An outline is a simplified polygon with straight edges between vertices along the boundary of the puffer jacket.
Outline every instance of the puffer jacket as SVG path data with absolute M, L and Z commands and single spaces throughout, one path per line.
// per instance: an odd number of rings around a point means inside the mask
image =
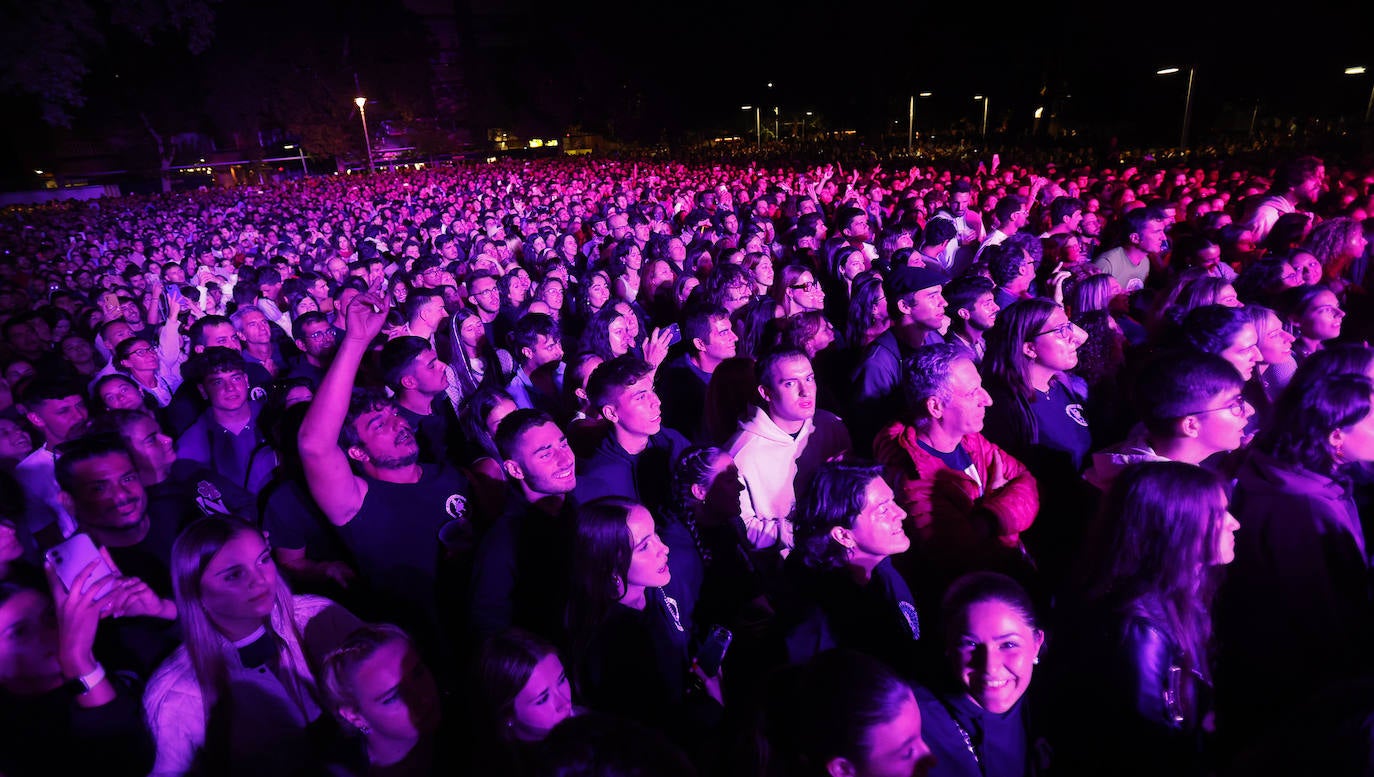
M 962 471 L 955 471 L 919 445 L 917 429 L 898 422 L 881 431 L 874 442 L 875 459 L 886 468 L 898 503 L 909 515 L 908 533 L 927 558 L 941 558 L 953 571 L 977 568 L 1007 554 L 1007 550 L 1022 551 L 1020 533 L 1031 527 L 1039 510 L 1040 501 L 1035 478 L 1024 464 L 979 434 L 966 435 L 962 442 L 978 473 L 978 482 Z M 994 459 L 999 460 L 1006 483 L 994 490 L 985 490 Z

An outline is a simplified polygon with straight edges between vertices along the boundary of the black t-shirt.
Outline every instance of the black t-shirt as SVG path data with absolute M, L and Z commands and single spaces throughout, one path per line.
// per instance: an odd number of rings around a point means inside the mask
M 1039 426 L 1038 445 L 1057 451 L 1068 454 L 1075 470 L 1081 472 L 1084 459 L 1091 453 L 1092 439 L 1082 401 L 1070 393 L 1058 379 L 1051 381 L 1048 393 L 1035 392 L 1031 407 Z
M 468 508 L 469 483 L 455 470 L 436 465 L 423 465 L 421 478 L 415 483 L 393 483 L 367 478 L 368 492 L 358 513 L 338 532 L 356 561 L 360 573 L 373 598 L 371 615 L 408 628 L 421 640 L 438 637 L 439 609 L 436 582 L 443 549 L 439 534 L 462 536 L 467 523 L 469 535 L 472 517 Z

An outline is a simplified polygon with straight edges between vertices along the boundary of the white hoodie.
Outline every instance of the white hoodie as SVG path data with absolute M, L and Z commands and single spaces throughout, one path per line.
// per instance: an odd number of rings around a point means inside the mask
M 797 471 L 797 461 L 814 429 L 813 421 L 808 418 L 795 438 L 779 428 L 762 408 L 752 407 L 749 418 L 740 422 L 739 429 L 729 443 L 729 452 L 735 461 L 744 490 L 741 494 L 741 517 L 748 542 L 753 548 L 762 550 L 780 543 L 785 550 L 793 547 L 793 531 L 791 516 L 796 504 L 794 481 Z

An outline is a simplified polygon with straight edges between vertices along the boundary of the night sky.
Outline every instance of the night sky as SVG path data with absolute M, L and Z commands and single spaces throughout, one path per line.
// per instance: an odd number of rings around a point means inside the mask
M 0 171 L 10 183 L 16 172 L 70 153 L 74 141 L 90 152 L 147 153 L 142 114 L 167 132 L 199 131 L 229 146 L 269 125 L 292 127 L 302 119 L 279 108 L 299 105 L 302 94 L 344 104 L 336 115 L 315 117 L 322 126 L 347 122 L 355 72 L 376 119 L 435 114 L 427 84 L 432 48 L 417 43 L 425 24 L 412 11 L 451 13 L 460 101 L 448 114 L 479 144 L 493 126 L 530 136 L 559 134 L 574 127 L 627 140 L 677 143 L 724 133 L 752 133 L 754 119 L 739 106 L 763 104 L 766 126 L 776 104 L 783 124 L 813 110 L 830 127 L 904 132 L 908 96 L 920 90 L 934 93 L 917 105 L 919 130 L 976 126 L 982 115 L 974 94 L 989 96 L 990 126 L 1025 133 L 1035 106 L 1047 105 L 1065 125 L 1148 143 L 1168 143 L 1181 119 L 1187 64 L 1197 65 L 1193 135 L 1245 130 L 1257 105 L 1261 126 L 1306 117 L 1334 120 L 1362 114 L 1374 76 L 1343 76 L 1345 66 L 1374 63 L 1372 4 L 1319 0 L 1283 6 L 1204 2 L 1185 6 L 1089 3 L 1078 0 L 1005 6 L 944 3 L 698 2 L 668 5 L 620 0 L 558 5 L 490 0 L 222 0 L 213 4 L 211 45 L 193 55 L 179 29 L 166 28 L 141 38 L 110 25 L 114 0 L 54 0 L 55 5 L 90 8 L 108 33 L 98 45 L 81 46 L 90 72 L 77 83 L 86 105 L 72 109 L 69 129 L 43 123 L 37 100 L 14 91 L 16 67 L 52 54 L 40 46 L 23 62 L 0 59 L 0 86 L 11 86 Z M 6 3 L 0 23 L 35 11 L 38 4 Z M 1159 78 L 1154 71 L 1171 64 L 1186 67 L 1183 74 Z M 178 7 L 172 0 L 140 0 L 147 7 Z

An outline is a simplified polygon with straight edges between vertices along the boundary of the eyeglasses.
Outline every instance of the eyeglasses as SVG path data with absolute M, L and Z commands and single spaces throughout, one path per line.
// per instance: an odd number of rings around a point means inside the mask
M 141 347 L 132 349 L 128 352 L 128 356 L 132 357 L 135 356 L 144 356 L 150 354 L 154 351 L 154 348 L 150 346 Z
M 1044 330 L 1037 333 L 1036 337 L 1050 334 L 1054 334 L 1061 340 L 1070 342 L 1078 328 L 1073 322 L 1066 322 L 1058 326 Z
M 316 341 L 335 338 L 336 334 L 335 330 L 331 327 L 322 329 L 309 333 L 305 338 Z
M 1175 417 L 1182 418 L 1192 415 L 1201 415 L 1223 411 L 1229 411 L 1234 417 L 1243 418 L 1246 414 L 1249 407 L 1249 404 L 1243 396 L 1237 396 L 1234 400 L 1220 407 L 1187 412 Z
M 796 290 L 801 290 L 811 292 L 819 288 L 819 284 L 815 279 L 802 283 L 798 283 L 790 285 L 789 288 Z
M 498 288 L 494 286 L 480 291 L 473 292 L 473 296 L 487 296 L 498 293 Z

